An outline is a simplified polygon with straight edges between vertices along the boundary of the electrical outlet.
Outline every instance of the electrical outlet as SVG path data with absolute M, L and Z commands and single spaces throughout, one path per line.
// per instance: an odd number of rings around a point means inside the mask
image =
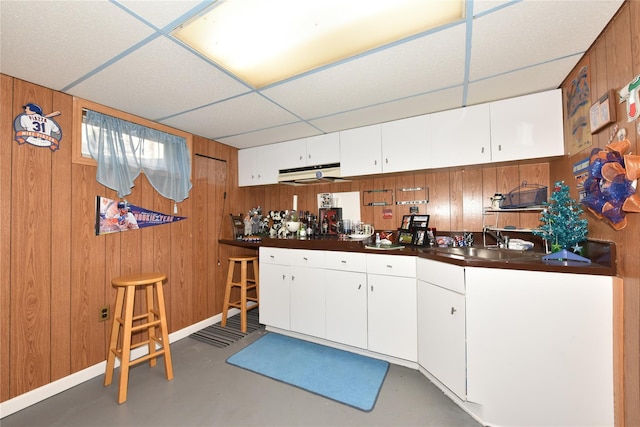
M 99 316 L 99 320 L 100 322 L 109 320 L 110 318 L 110 308 L 108 305 L 100 308 Z

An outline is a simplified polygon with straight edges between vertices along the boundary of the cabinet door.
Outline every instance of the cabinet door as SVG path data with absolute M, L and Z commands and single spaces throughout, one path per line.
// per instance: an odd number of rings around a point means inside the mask
M 491 129 L 492 161 L 496 162 L 564 155 L 563 117 L 561 89 L 559 89 L 490 103 Z
M 330 270 L 326 270 L 326 339 L 355 347 L 367 349 L 367 280 L 366 273 Z
M 430 115 L 423 115 L 384 123 L 381 124 L 382 158 L 382 169 L 385 173 L 427 169 L 431 168 L 431 148 L 430 127 L 431 119 Z
M 326 334 L 325 329 L 325 294 L 324 271 L 323 269 L 292 266 L 291 271 L 290 294 L 290 322 L 291 330 L 316 337 L 325 338 Z
M 277 183 L 278 173 L 280 165 L 280 160 L 276 144 L 270 145 L 247 148 L 238 151 L 238 186 L 264 185 Z
M 287 330 L 290 330 L 290 267 L 283 265 L 265 263 L 261 262 L 260 265 L 259 310 L 260 323 L 265 325 L 272 326 Z
M 246 149 L 242 149 L 238 151 L 238 184 L 240 187 L 245 186 L 255 185 L 257 181 L 257 164 L 255 152 L 256 148 L 248 148 Z
M 554 425 L 558 426 L 613 425 L 613 395 L 612 278 L 605 276 L 482 268 L 466 268 L 466 287 L 468 399 L 483 405 L 484 422 L 488 425 Z
M 411 278 L 368 274 L 367 278 L 368 296 L 368 349 L 376 352 L 411 361 L 417 362 L 417 311 L 416 278 Z
M 465 296 L 423 281 L 418 281 L 418 363 L 464 401 L 466 397 L 466 343 L 465 320 Z
M 306 161 L 308 166 L 330 164 L 340 162 L 340 136 L 339 132 L 335 132 L 327 134 L 314 136 L 306 138 L 306 151 L 307 157 Z
M 307 161 L 306 138 L 299 139 L 282 142 L 274 145 L 280 154 L 280 158 L 278 160 L 280 165 L 279 169 L 287 169 L 307 166 Z
M 382 172 L 381 155 L 381 124 L 352 129 L 340 132 L 340 154 L 341 172 L 343 176 L 355 176 L 362 175 L 377 174 Z
M 431 114 L 431 121 L 432 167 L 435 168 L 468 165 L 488 163 L 491 161 L 491 142 L 490 109 L 489 104 L 482 104 L 474 106 L 439 112 Z

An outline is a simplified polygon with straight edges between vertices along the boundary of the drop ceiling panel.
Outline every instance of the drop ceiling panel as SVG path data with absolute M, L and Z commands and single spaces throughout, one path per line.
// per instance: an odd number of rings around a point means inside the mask
M 412 40 L 398 45 L 390 49 L 378 51 L 266 90 L 263 94 L 304 119 L 312 119 L 338 112 L 342 112 L 373 105 L 462 83 L 464 74 L 465 25 L 458 25 L 429 36 Z
M 304 122 L 297 122 L 276 127 L 250 132 L 246 134 L 217 139 L 216 141 L 239 148 L 246 148 L 285 141 L 303 138 L 321 134 L 318 130 Z
M 151 29 L 112 3 L 104 1 L 79 1 L 69 2 L 47 1 L 1 1 L 1 57 L 0 72 L 54 89 L 60 90 L 153 33 Z
M 189 1 L 185 0 L 175 1 L 161 1 L 119 0 L 121 4 L 153 25 L 159 28 L 163 28 L 178 18 L 186 15 L 191 10 L 203 2 L 197 1 Z
M 487 102 L 556 88 L 560 85 L 556 83 L 563 80 L 570 72 L 582 55 L 576 55 L 557 61 L 545 63 L 535 67 L 531 67 L 511 73 L 501 75 L 469 84 L 468 91 L 468 105 Z M 522 81 L 528 82 L 523 86 Z
M 192 54 L 176 43 L 163 36 L 154 40 L 74 87 L 71 91 L 74 95 L 127 111 L 143 111 L 143 117 L 155 120 L 199 107 L 246 92 L 247 88 L 199 57 Z M 100 88 L 109 88 L 106 92 Z
M 473 48 L 471 54 L 470 80 L 472 81 L 542 63 L 555 59 L 584 52 L 602 30 L 608 21 L 607 17 L 614 13 L 620 5 L 620 1 L 597 1 L 589 2 L 589 7 L 581 7 L 584 2 L 564 1 L 549 2 L 543 1 L 527 1 L 514 3 L 495 12 L 479 17 L 473 21 Z
M 161 121 L 167 125 L 179 128 L 189 128 L 193 133 L 208 138 L 215 139 L 232 136 L 242 133 L 269 128 L 299 121 L 295 116 L 275 105 L 256 93 L 251 93 L 230 100 L 172 117 Z
M 331 132 L 374 124 L 402 118 L 415 116 L 445 109 L 457 108 L 462 106 L 462 87 L 459 87 L 413 97 L 356 110 L 314 120 L 310 122 L 325 132 Z

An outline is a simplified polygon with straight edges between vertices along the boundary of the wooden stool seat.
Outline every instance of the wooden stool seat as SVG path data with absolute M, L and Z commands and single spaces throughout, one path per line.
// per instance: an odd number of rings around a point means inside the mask
M 228 312 L 230 307 L 239 308 L 241 316 L 241 331 L 246 334 L 247 324 L 246 311 L 258 307 L 259 301 L 259 277 L 258 256 L 244 256 L 242 257 L 229 257 L 229 264 L 222 315 L 221 326 L 226 327 Z M 233 282 L 236 263 L 239 263 L 241 268 L 240 273 L 240 282 Z M 238 300 L 231 301 L 231 292 L 234 287 L 240 288 L 240 296 Z M 247 277 L 248 263 L 252 263 L 253 267 L 253 278 Z M 251 290 L 255 290 L 256 297 L 248 297 L 247 292 Z M 256 302 L 251 307 L 247 307 L 247 301 Z
M 163 283 L 167 277 L 164 273 L 142 273 L 119 277 L 112 279 L 112 286 L 117 289 L 117 293 L 104 382 L 104 386 L 109 386 L 112 382 L 116 356 L 120 361 L 120 375 L 118 397 L 118 403 L 124 403 L 127 398 L 128 379 L 130 367 L 148 360 L 151 367 L 155 367 L 157 357 L 164 355 L 165 372 L 168 381 L 173 379 L 173 372 L 163 291 Z M 135 293 L 138 286 L 145 288 L 146 310 L 143 314 L 134 316 L 134 305 Z M 131 361 L 131 350 L 147 345 L 148 353 Z M 132 344 L 132 334 L 147 331 L 147 340 Z M 159 337 L 155 332 L 159 328 Z

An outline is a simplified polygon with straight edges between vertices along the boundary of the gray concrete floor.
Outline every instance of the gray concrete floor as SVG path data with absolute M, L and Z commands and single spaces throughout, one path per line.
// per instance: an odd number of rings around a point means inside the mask
M 0 420 L 1 427 L 28 426 L 132 426 L 397 426 L 452 426 L 479 427 L 478 423 L 456 405 L 416 370 L 391 364 L 373 411 L 364 412 L 228 364 L 226 359 L 265 333 L 262 329 L 225 348 L 220 349 L 190 338 L 185 338 L 171 345 L 175 378 L 169 382 L 165 379 L 163 360 L 153 369 L 145 363 L 135 366 L 130 372 L 127 402 L 117 405 L 118 368 L 111 386 L 103 387 L 103 377 L 97 377 L 75 387 Z

